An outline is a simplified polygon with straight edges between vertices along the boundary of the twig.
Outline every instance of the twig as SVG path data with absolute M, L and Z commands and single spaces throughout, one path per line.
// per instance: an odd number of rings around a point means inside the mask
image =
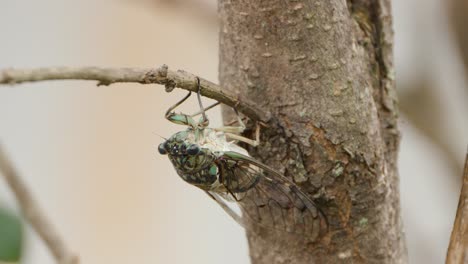
M 466 26 L 468 22 L 468 19 L 466 15 L 468 11 L 468 2 L 465 0 L 452 0 L 447 2 L 449 7 L 448 9 L 449 13 L 448 16 L 450 19 L 453 34 L 456 46 L 458 46 L 459 53 L 459 57 L 463 63 L 465 72 L 465 77 L 468 77 L 468 36 Z M 468 88 L 466 85 L 465 88 Z
M 449 246 L 447 254 L 447 264 L 459 264 L 468 263 L 468 149 L 466 154 L 464 171 L 463 176 L 463 182 L 461 191 L 459 201 L 457 212 L 452 232 Z
M 181 70 L 175 71 L 168 70 L 168 66 L 164 65 L 157 69 L 149 68 L 112 68 L 90 67 L 80 67 L 76 68 L 68 67 L 43 68 L 31 69 L 10 69 L 0 70 L 0 84 L 12 84 L 50 80 L 93 80 L 98 81 L 98 85 L 108 85 L 119 82 L 132 82 L 144 84 L 160 84 L 165 85 L 166 91 L 170 92 L 175 88 L 181 88 L 190 91 L 198 91 L 196 76 L 187 72 Z M 216 100 L 229 106 L 234 107 L 251 119 L 267 123 L 270 118 L 270 114 L 261 110 L 253 104 L 249 103 L 244 100 L 240 101 L 238 96 L 221 89 L 219 86 L 209 81 L 200 78 L 201 92 L 202 95 Z
M 58 263 L 63 264 L 69 264 L 78 263 L 78 258 L 70 252 L 61 238 L 53 227 L 41 212 L 36 202 L 31 193 L 14 168 L 4 152 L 0 144 L 0 171 L 4 178 L 16 197 L 23 215 L 39 236 L 45 243 Z
M 447 135 L 446 131 L 451 129 L 443 126 L 434 126 L 434 124 L 443 123 L 445 117 L 440 110 L 445 108 L 444 102 L 435 92 L 438 88 L 430 75 L 425 72 L 414 81 L 401 89 L 399 90 L 403 91 L 399 94 L 399 107 L 401 112 L 423 135 L 427 137 L 442 151 L 445 158 L 444 160 L 452 171 L 452 177 L 447 177 L 451 182 L 449 183 L 458 186 L 463 164 L 458 159 L 457 153 L 450 143 L 451 138 Z

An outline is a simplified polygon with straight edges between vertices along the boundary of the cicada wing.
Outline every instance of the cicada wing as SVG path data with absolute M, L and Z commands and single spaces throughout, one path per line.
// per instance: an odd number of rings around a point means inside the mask
M 218 195 L 217 193 L 209 191 L 205 191 L 205 193 L 213 199 L 227 214 L 241 226 L 245 228 L 245 225 L 243 221 L 241 216 L 236 213 L 226 202 L 223 198 Z
M 291 233 L 299 234 L 307 237 L 312 241 L 316 240 L 326 227 L 325 219 L 323 215 L 309 197 L 299 189 L 297 185 L 283 175 L 250 157 L 234 152 L 225 152 L 217 162 L 220 168 L 220 179 L 230 195 L 236 200 L 242 209 L 243 214 L 261 226 Z

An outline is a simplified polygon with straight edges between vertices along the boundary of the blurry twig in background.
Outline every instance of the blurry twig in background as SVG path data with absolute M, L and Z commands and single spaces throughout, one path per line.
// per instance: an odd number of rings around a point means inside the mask
M 449 16 L 455 37 L 456 42 L 459 49 L 461 59 L 464 64 L 465 74 L 465 78 L 468 78 L 468 26 L 468 1 L 464 0 L 451 0 L 449 4 Z
M 455 150 L 451 147 L 449 142 L 450 138 L 448 137 L 450 129 L 442 125 L 444 117 L 440 110 L 444 107 L 438 96 L 434 92 L 437 88 L 432 86 L 432 82 L 428 74 L 420 74 L 422 75 L 410 84 L 411 87 L 405 87 L 399 90 L 405 91 L 399 95 L 399 101 L 400 109 L 408 120 L 425 136 L 429 138 L 444 154 L 454 177 L 450 177 L 451 179 L 456 180 L 457 187 L 462 164 L 460 164 Z
M 206 1 L 200 0 L 140 0 L 142 3 L 150 5 L 156 8 L 161 8 L 176 9 L 175 12 L 182 13 L 185 15 L 189 14 L 199 19 L 203 20 L 207 23 L 215 27 L 219 24 L 218 20 L 217 7 L 216 1 L 204 0 Z M 134 5 L 136 1 L 132 0 L 131 1 Z
M 465 160 L 465 165 L 462 184 L 457 212 L 452 232 L 449 246 L 447 254 L 447 264 L 459 264 L 468 263 L 468 196 L 468 149 Z
M 40 210 L 34 198 L 14 168 L 4 152 L 0 144 L 0 171 L 16 198 L 22 213 L 25 218 L 45 243 L 58 263 L 63 264 L 73 264 L 78 263 L 78 257 L 71 253 L 59 235 Z
M 158 69 L 150 68 L 114 68 L 92 67 L 79 67 L 75 68 L 69 67 L 40 68 L 32 69 L 10 69 L 0 70 L 0 84 L 14 84 L 18 83 L 51 80 L 94 80 L 98 81 L 98 85 L 108 85 L 119 82 L 134 82 L 144 84 L 160 84 L 165 85 L 166 91 L 170 92 L 175 88 L 179 88 L 196 92 L 198 88 L 196 76 L 187 72 L 181 70 L 175 71 L 168 70 L 168 66 L 164 65 Z M 235 108 L 251 119 L 257 121 L 268 122 L 270 118 L 270 114 L 261 110 L 254 104 L 248 103 L 244 100 L 240 101 L 238 95 L 233 94 L 221 89 L 218 85 L 200 78 L 201 95 L 208 97 Z

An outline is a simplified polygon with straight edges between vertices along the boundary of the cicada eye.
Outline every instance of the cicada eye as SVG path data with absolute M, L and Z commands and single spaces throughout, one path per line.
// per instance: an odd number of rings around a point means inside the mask
M 187 154 L 191 155 L 195 155 L 199 153 L 200 152 L 200 148 L 197 145 L 193 144 L 189 146 L 188 146 L 187 150 Z
M 165 147 L 166 147 L 165 145 L 165 141 L 164 143 L 162 143 L 158 146 L 158 150 L 161 155 L 163 155 L 167 154 L 167 151 Z

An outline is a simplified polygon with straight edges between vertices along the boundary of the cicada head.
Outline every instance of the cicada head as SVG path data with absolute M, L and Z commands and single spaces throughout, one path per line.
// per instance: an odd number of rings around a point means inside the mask
M 203 189 L 208 189 L 216 181 L 218 174 L 218 170 L 216 165 L 214 162 L 216 157 L 212 151 L 207 148 L 203 148 L 196 142 L 196 138 L 193 129 L 176 133 L 167 140 L 159 145 L 158 150 L 160 154 L 167 155 L 178 173 L 184 180 Z

